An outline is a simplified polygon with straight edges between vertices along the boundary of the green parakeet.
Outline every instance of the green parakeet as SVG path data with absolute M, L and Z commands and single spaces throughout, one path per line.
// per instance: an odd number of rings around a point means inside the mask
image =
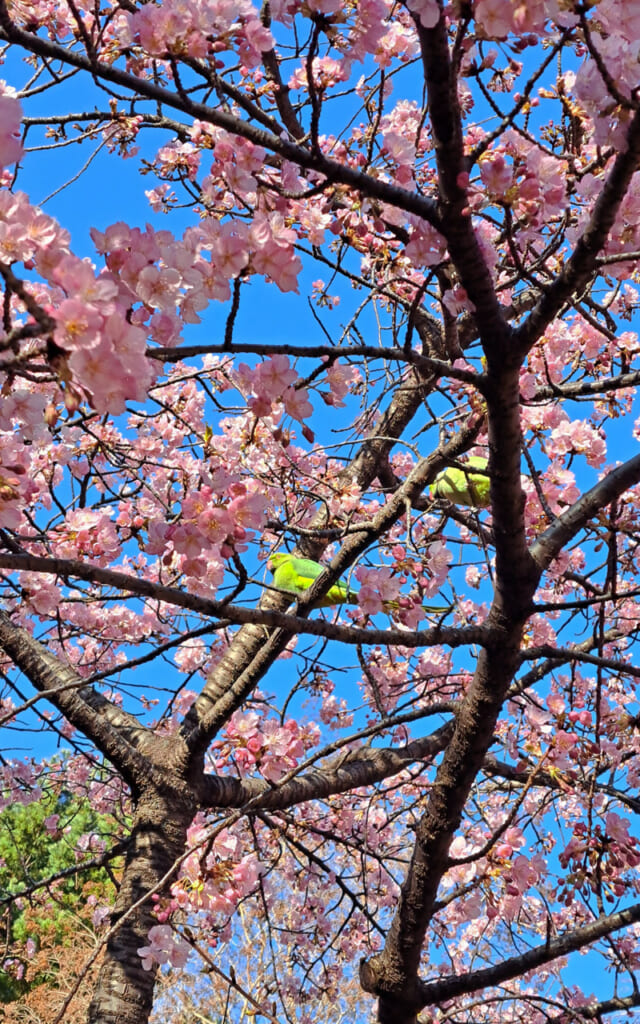
M 268 561 L 268 566 L 274 574 L 273 585 L 277 589 L 290 594 L 296 598 L 302 596 L 311 586 L 317 577 L 323 572 L 326 567 L 312 560 L 295 556 L 288 553 L 281 552 L 271 555 Z M 342 580 L 338 580 L 316 604 L 315 607 L 328 607 L 344 603 L 357 604 L 358 599 L 357 592 L 352 589 Z
M 487 472 L 487 460 L 480 456 L 471 456 L 465 464 L 466 469 L 450 467 L 439 473 L 430 487 L 430 493 L 433 498 L 444 498 L 458 505 L 480 508 L 490 507 L 490 481 Z M 472 467 L 484 471 L 481 473 L 470 472 Z
M 312 560 L 295 556 L 284 552 L 272 554 L 267 563 L 274 576 L 273 585 L 276 589 L 292 595 L 296 598 L 302 596 L 326 567 Z M 315 607 L 328 607 L 345 603 L 358 604 L 358 592 L 352 588 L 343 580 L 338 580 L 329 589 L 322 599 L 316 602 Z M 451 610 L 450 606 L 422 606 L 427 613 L 445 613 Z M 398 610 L 399 601 L 383 601 L 384 610 Z

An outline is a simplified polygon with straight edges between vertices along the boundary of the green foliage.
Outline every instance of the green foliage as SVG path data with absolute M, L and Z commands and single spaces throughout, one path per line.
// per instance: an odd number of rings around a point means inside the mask
M 71 945 L 79 925 L 91 929 L 91 919 L 86 906 L 88 895 L 93 893 L 101 904 L 112 900 L 113 884 L 104 868 L 81 869 L 76 851 L 82 835 L 106 836 L 114 831 L 113 819 L 94 810 L 88 800 L 63 792 L 44 794 L 41 799 L 25 805 L 13 804 L 0 813 L 0 902 L 3 933 L 8 939 L 8 955 L 0 972 L 0 1002 L 12 1002 L 33 986 L 47 980 L 50 971 L 24 972 L 23 967 L 29 960 L 26 945 L 30 939 L 40 949 Z M 59 816 L 54 831 L 44 824 L 53 814 Z M 37 884 L 50 879 L 50 883 L 41 887 Z

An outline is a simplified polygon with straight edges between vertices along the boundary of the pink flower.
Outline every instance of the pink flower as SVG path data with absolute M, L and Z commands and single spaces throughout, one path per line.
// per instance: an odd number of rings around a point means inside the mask
M 142 960 L 142 966 L 145 971 L 151 970 L 155 963 L 162 965 L 169 963 L 174 967 L 181 968 L 186 965 L 190 951 L 189 945 L 167 924 L 162 924 L 151 927 L 148 934 L 149 946 L 139 947 L 137 951 Z
M 249 259 L 248 230 L 242 222 L 228 221 L 221 225 L 216 222 L 207 222 L 203 228 L 204 246 L 211 250 L 211 258 L 219 273 L 227 279 L 235 278 L 246 266 Z
M 181 339 L 182 322 L 175 314 L 169 311 L 156 311 L 151 318 L 149 325 L 153 340 L 159 345 L 163 347 L 174 347 L 180 343 Z
M 274 45 L 274 39 L 269 29 L 257 17 L 247 18 L 242 28 L 239 48 L 241 57 L 245 66 L 249 68 L 259 66 L 263 52 L 270 51 Z
M 415 217 L 410 235 L 410 239 L 405 249 L 406 257 L 417 267 L 430 266 L 441 262 L 446 251 L 446 242 L 443 236 L 427 222 Z
M 354 367 L 334 362 L 326 373 L 326 379 L 332 395 L 323 395 L 327 403 L 339 408 L 345 407 L 344 398 L 361 377 L 360 372 Z
M 292 246 L 296 239 L 296 232 L 286 227 L 282 214 L 275 212 L 268 215 L 256 214 L 249 233 L 251 243 L 254 248 L 252 263 L 256 272 L 264 275 L 274 281 L 283 292 L 297 291 L 297 279 L 303 265 Z
M 0 166 L 6 166 L 20 159 L 23 153 L 23 149 L 20 139 L 20 133 L 22 110 L 20 103 L 10 92 L 3 81 L 0 86 L 3 90 L 0 94 Z
M 424 28 L 434 28 L 440 19 L 440 8 L 435 0 L 408 0 L 408 6 L 411 11 L 418 16 L 420 21 Z
M 179 297 L 179 290 L 181 279 L 179 272 L 171 268 L 162 268 L 152 265 L 144 268 L 139 275 L 136 290 L 141 300 L 153 308 L 169 311 L 174 311 Z
M 300 389 L 288 388 L 283 395 L 283 399 L 286 411 L 288 415 L 302 423 L 313 415 L 313 407 L 309 401 L 306 389 Z
M 383 136 L 383 149 L 393 161 L 400 165 L 413 165 L 416 154 L 415 142 L 396 131 L 386 131 Z
M 23 388 L 18 388 L 3 396 L 2 403 L 0 407 L 0 429 L 11 430 L 12 421 L 16 421 L 20 424 L 22 435 L 31 440 L 43 432 L 44 424 L 45 397 L 41 394 L 30 392 Z
M 178 199 L 168 183 L 164 183 L 151 190 L 146 190 L 145 194 L 153 211 L 157 213 L 166 211 L 167 207 L 176 203 Z
M 244 737 L 245 739 L 257 733 L 259 721 L 258 715 L 254 712 L 243 713 L 235 712 L 230 720 L 227 730 L 228 735 L 240 738 Z
M 248 493 L 245 487 L 242 492 L 229 503 L 228 514 L 236 527 L 239 525 L 247 529 L 262 527 L 265 510 L 268 504 L 267 495 L 262 491 L 257 489 Z
M 621 817 L 614 812 L 609 812 L 606 817 L 606 829 L 607 835 L 621 845 L 625 845 L 631 842 L 636 842 L 629 835 L 629 828 L 630 824 L 628 820 Z
M 510 0 L 477 0 L 475 5 L 474 14 L 477 26 L 488 38 L 499 39 L 505 38 L 514 28 L 514 8 Z
M 51 275 L 51 280 L 65 290 L 68 296 L 99 307 L 101 313 L 105 314 L 113 312 L 113 302 L 116 298 L 118 293 L 118 287 L 115 281 L 107 271 L 97 277 L 91 264 L 86 260 L 82 260 L 70 254 L 65 254 L 56 264 Z
M 606 456 L 606 443 L 596 430 L 588 423 L 578 420 L 570 420 L 566 418 L 553 429 L 551 435 L 553 441 L 554 451 L 556 455 L 575 452 L 585 454 L 589 464 L 596 467 L 601 465 L 604 461 Z
M 302 208 L 300 214 L 300 223 L 302 227 L 306 232 L 309 240 L 313 245 L 320 245 L 323 243 L 326 229 L 329 227 L 332 219 L 330 214 L 323 212 L 316 206 Z
M 217 505 L 208 509 L 199 518 L 199 527 L 206 536 L 207 540 L 210 545 L 222 545 L 228 536 L 233 533 L 234 525 L 233 519 L 227 507 Z
M 55 311 L 55 316 L 57 325 L 53 336 L 61 348 L 71 351 L 82 348 L 87 349 L 96 347 L 100 340 L 100 332 L 103 322 L 103 318 L 97 309 L 78 299 L 65 299 Z
M 480 160 L 480 172 L 482 180 L 491 195 L 502 198 L 513 183 L 513 166 L 507 163 L 502 153 L 496 152 L 487 154 Z
M 39 616 L 44 617 L 50 616 L 58 607 L 62 598 L 61 590 L 52 579 L 29 573 L 23 573 L 20 578 L 25 590 L 29 604 Z M 31 585 L 29 586 L 28 579 Z
M 279 399 L 283 393 L 297 378 L 297 372 L 290 367 L 289 358 L 285 355 L 278 354 L 259 364 L 255 371 L 254 382 L 254 388 L 256 392 L 271 399 Z
M 365 614 L 374 615 L 380 612 L 383 608 L 385 603 L 397 601 L 400 591 L 400 578 L 393 575 L 390 567 L 384 567 L 377 569 L 370 569 L 361 566 L 356 569 L 355 575 L 360 584 L 358 595 L 358 602 L 361 609 Z

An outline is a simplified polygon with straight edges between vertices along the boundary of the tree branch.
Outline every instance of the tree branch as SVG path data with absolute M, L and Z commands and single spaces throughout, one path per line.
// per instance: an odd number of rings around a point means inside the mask
M 47 691 L 47 699 L 62 712 L 72 725 L 81 730 L 122 773 L 129 784 L 134 786 L 149 774 L 149 764 L 140 752 L 151 738 L 149 731 L 140 725 L 135 716 L 123 711 L 84 683 L 78 674 L 36 640 L 23 628 L 15 625 L 5 613 L 0 610 L 0 645 L 38 691 Z M 79 689 L 70 688 L 70 684 L 77 684 Z
M 522 325 L 515 330 L 513 342 L 516 351 L 522 359 L 573 295 L 580 294 L 597 268 L 597 258 L 615 221 L 616 216 L 627 193 L 631 179 L 640 165 L 640 111 L 636 111 L 629 125 L 627 136 L 627 148 L 616 156 L 606 181 L 597 199 L 588 224 L 577 243 L 572 254 L 553 283 L 547 287 L 541 299 Z
M 552 561 L 577 533 L 602 509 L 630 488 L 640 483 L 640 455 L 636 455 L 620 466 L 612 470 L 600 481 L 555 520 L 536 540 L 530 547 L 531 556 L 542 571 L 548 568 Z
M 385 644 L 415 647 L 442 643 L 456 646 L 483 642 L 485 636 L 483 626 L 453 627 L 438 626 L 414 632 L 398 629 L 385 630 L 342 625 L 321 619 L 310 620 L 302 615 L 292 615 L 278 609 L 291 603 L 291 597 L 267 590 L 266 594 L 272 599 L 254 609 L 189 594 L 184 591 L 122 572 L 88 564 L 79 560 L 21 554 L 0 553 L 0 567 L 16 571 L 30 571 L 56 575 L 63 579 L 75 578 L 105 585 L 129 594 L 144 597 L 222 620 L 226 624 L 232 622 L 286 629 L 290 635 L 302 633 L 334 639 L 353 645 Z M 328 581 L 326 590 L 332 585 Z M 319 599 L 320 593 L 313 597 Z
M 417 761 L 433 757 L 444 748 L 452 730 L 451 724 L 446 724 L 430 735 L 411 742 L 401 748 L 385 748 L 363 747 L 340 753 L 323 765 L 301 776 L 274 785 L 264 780 L 250 780 L 205 776 L 201 799 L 203 806 L 212 807 L 240 807 L 246 813 L 258 810 L 281 810 L 313 800 L 322 799 L 378 782 L 396 775 Z
M 492 279 L 473 227 L 466 188 L 468 169 L 464 154 L 462 123 L 459 109 L 457 75 L 449 53 L 447 22 L 443 13 L 433 29 L 424 28 L 418 15 L 413 16 L 420 44 L 434 149 L 438 173 L 439 198 L 438 207 L 442 227 L 438 228 L 447 240 L 448 249 L 461 281 L 474 307 L 474 316 L 489 365 L 495 360 L 512 360 L 510 341 L 512 329 L 507 322 L 496 294 Z
M 113 65 L 90 59 L 84 55 L 20 28 L 11 20 L 5 0 L 0 0 L 0 37 L 37 55 L 78 68 L 97 78 L 115 84 L 157 104 L 175 109 L 246 139 L 304 168 L 324 175 L 328 185 L 335 183 L 347 185 L 360 193 L 418 215 L 445 234 L 435 202 L 415 192 L 370 176 L 281 136 L 260 128 L 215 106 L 198 103 L 185 94 L 168 90 L 147 79 L 142 79 Z
M 597 919 L 584 926 L 575 929 L 556 939 L 549 939 L 544 943 L 520 955 L 500 962 L 488 968 L 432 982 L 421 982 L 419 986 L 420 1008 L 447 1001 L 453 998 L 503 983 L 585 947 L 600 939 L 640 921 L 640 902 L 626 909 Z

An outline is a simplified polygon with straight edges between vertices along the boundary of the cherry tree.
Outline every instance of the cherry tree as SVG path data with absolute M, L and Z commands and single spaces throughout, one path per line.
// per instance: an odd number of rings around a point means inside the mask
M 90 909 L 97 939 L 54 1018 L 72 1020 L 74 993 L 96 976 L 88 1020 L 106 1024 L 179 1019 L 183 995 L 217 1019 L 394 1021 L 601 1021 L 640 1006 L 640 842 L 634 833 L 640 760 L 638 552 L 640 464 L 634 387 L 640 382 L 636 276 L 640 251 L 640 6 L 619 0 L 353 0 L 161 0 L 157 3 L 0 0 L 0 30 L 8 79 L 0 94 L 0 274 L 3 284 L 0 522 L 3 804 L 83 799 L 111 825 L 76 840 L 76 871 L 107 870 L 118 889 L 113 903 Z M 70 147 L 81 159 L 68 184 L 91 232 L 80 240 L 22 189 L 31 172 Z M 86 197 L 81 169 L 106 152 L 104 191 L 113 162 L 126 159 L 128 194 L 139 198 L 140 220 L 101 220 L 100 196 Z M 327 567 L 300 596 L 274 586 L 267 560 L 278 550 Z M 55 892 L 63 873 L 19 887 L 3 904 L 19 908 Z M 438 486 L 467 465 L 489 479 L 489 492 Z M 326 608 L 322 599 L 344 577 L 354 602 Z M 49 813 L 43 820 L 53 844 L 65 824 Z M 4 970 L 15 969 L 9 916 Z

